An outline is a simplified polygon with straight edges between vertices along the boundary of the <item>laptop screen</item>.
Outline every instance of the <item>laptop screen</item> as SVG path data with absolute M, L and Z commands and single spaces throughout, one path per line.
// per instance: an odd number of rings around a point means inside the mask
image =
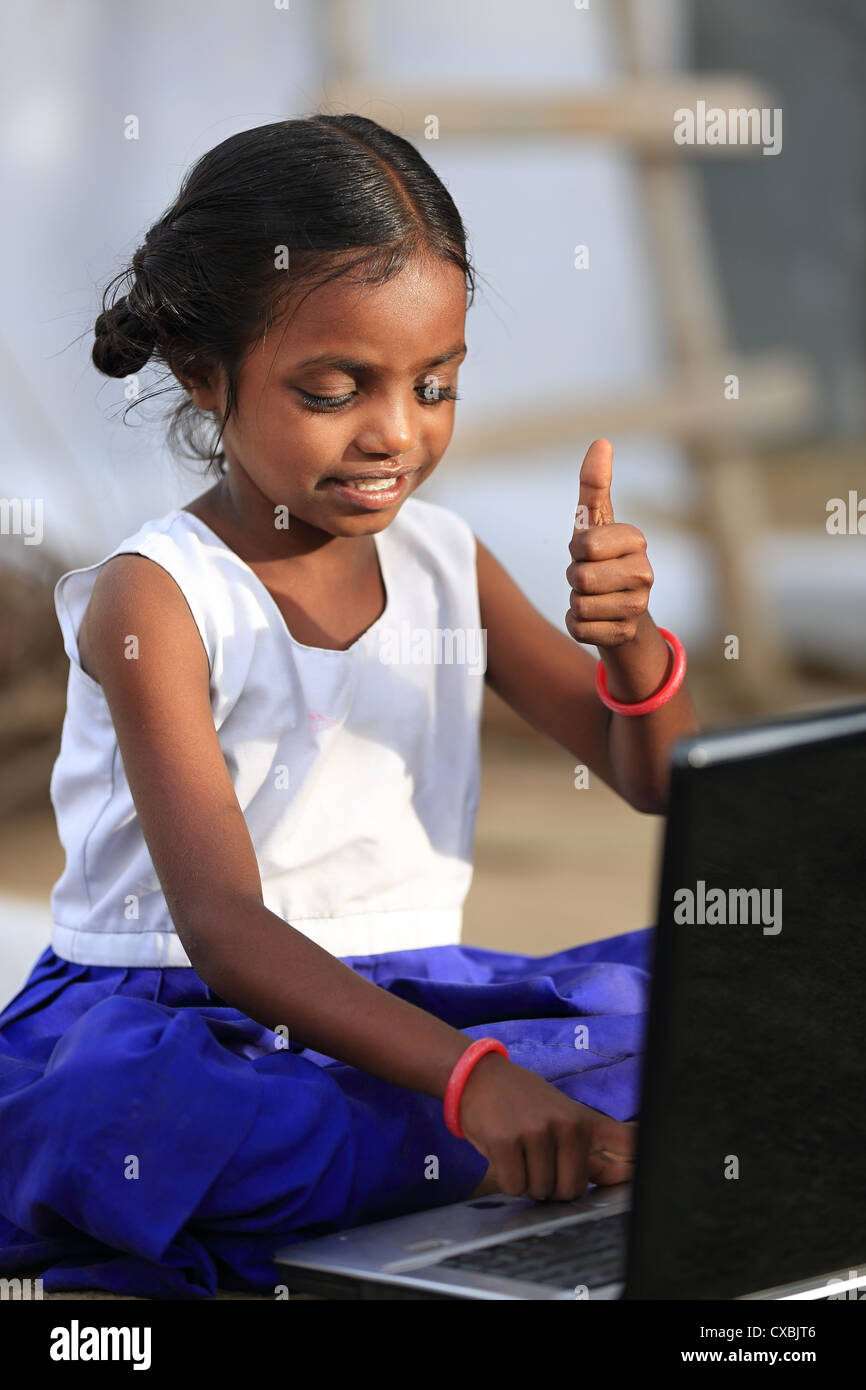
M 866 1254 L 866 705 L 697 736 L 677 744 L 673 762 L 640 1124 L 627 1298 L 729 1298 L 864 1263 Z

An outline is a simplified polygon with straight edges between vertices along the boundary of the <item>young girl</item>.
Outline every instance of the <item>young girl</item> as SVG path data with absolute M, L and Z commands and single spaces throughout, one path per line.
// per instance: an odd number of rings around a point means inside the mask
M 57 614 L 70 664 L 67 717 L 50 788 L 67 865 L 53 892 L 53 941 L 0 1018 L 0 1262 L 4 1271 L 39 1268 L 47 1291 L 86 1287 L 157 1297 L 211 1296 L 218 1287 L 270 1290 L 280 1281 L 270 1255 L 288 1241 L 496 1190 L 564 1201 L 631 1176 L 651 929 L 534 959 L 459 945 L 479 790 L 478 740 L 485 633 L 487 680 L 512 706 L 642 812 L 664 811 L 669 745 L 697 728 L 677 638 L 656 628 L 646 608 L 653 579 L 642 532 L 612 518 L 610 444 L 596 440 L 582 465 L 564 633 L 544 620 L 459 516 L 416 496 L 449 444 L 473 278 L 460 217 L 446 189 L 412 144 L 363 117 L 318 115 L 270 124 L 228 138 L 198 161 L 122 277 L 127 294 L 102 301 L 92 360 L 109 377 L 134 377 L 152 357 L 169 368 L 185 392 L 170 427 L 173 444 L 210 460 L 218 480 L 193 502 L 145 524 L 99 563 L 64 574 L 55 588 Z M 602 667 L 578 643 L 599 647 Z

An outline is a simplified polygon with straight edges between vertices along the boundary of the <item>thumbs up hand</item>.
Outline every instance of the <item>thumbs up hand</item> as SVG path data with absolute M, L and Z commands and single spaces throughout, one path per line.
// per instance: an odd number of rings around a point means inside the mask
M 647 543 L 642 532 L 630 524 L 615 522 L 610 494 L 613 452 L 610 442 L 602 438 L 594 441 L 587 452 L 580 471 L 580 490 L 574 531 L 569 548 L 572 560 L 565 573 L 571 587 L 570 606 L 565 618 L 566 629 L 577 642 L 594 644 L 600 648 L 622 646 L 636 639 L 641 618 L 647 610 L 654 574 L 646 555 Z

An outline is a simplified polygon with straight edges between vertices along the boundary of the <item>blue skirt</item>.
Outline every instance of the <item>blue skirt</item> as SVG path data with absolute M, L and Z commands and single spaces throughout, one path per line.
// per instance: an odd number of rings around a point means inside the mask
M 221 1000 L 191 968 L 131 969 L 72 964 L 47 948 L 23 988 L 0 1015 L 0 1273 L 41 1274 L 45 1293 L 89 1288 L 154 1298 L 204 1298 L 221 1289 L 270 1292 L 282 1281 L 271 1255 L 281 1244 L 467 1198 L 483 1178 L 488 1163 L 471 1144 L 448 1133 L 439 1100 L 391 1084 L 280 1038 Z M 471 1038 L 493 1035 L 505 1043 L 513 1060 L 544 1077 L 570 1097 L 622 1121 L 637 1117 L 653 931 L 651 927 L 539 958 L 453 945 L 345 959 L 367 979 L 449 1022 Z

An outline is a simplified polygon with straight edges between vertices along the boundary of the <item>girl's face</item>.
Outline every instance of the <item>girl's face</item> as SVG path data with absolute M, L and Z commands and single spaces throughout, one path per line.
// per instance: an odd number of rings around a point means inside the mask
M 233 493 L 266 510 L 283 504 L 294 519 L 334 536 L 351 537 L 384 530 L 405 500 L 436 467 L 452 436 L 458 368 L 465 355 L 466 280 L 458 267 L 446 261 L 414 260 L 385 285 L 362 286 L 340 278 L 314 291 L 252 347 L 239 372 L 237 406 L 222 435 Z M 224 379 L 221 374 L 217 389 L 195 387 L 192 396 L 201 409 L 224 412 Z

